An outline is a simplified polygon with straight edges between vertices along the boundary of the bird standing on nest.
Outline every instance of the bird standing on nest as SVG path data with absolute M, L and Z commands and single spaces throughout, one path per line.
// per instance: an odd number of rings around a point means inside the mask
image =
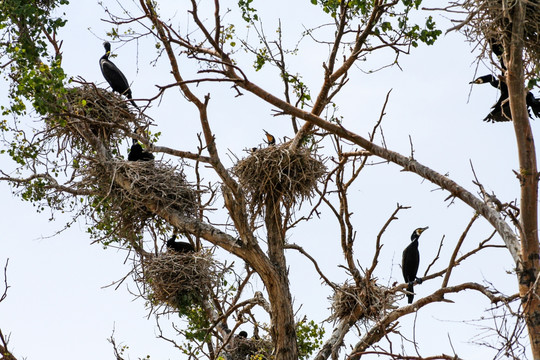
M 106 80 L 114 91 L 126 96 L 130 101 L 132 105 L 138 109 L 138 107 L 132 99 L 132 93 L 128 82 L 125 76 L 122 72 L 113 62 L 109 60 L 109 56 L 111 51 L 111 46 L 109 42 L 104 42 L 103 45 L 105 49 L 105 53 L 100 59 L 100 67 L 103 75 Z
M 175 234 L 166 242 L 167 249 L 172 250 L 179 253 L 186 253 L 195 252 L 194 246 L 187 242 L 176 242 L 177 235 Z
M 402 271 L 405 282 L 408 283 L 407 290 L 408 303 L 411 304 L 414 298 L 413 286 L 415 281 L 419 284 L 421 284 L 423 279 L 416 277 L 418 271 L 419 265 L 420 257 L 418 249 L 418 240 L 420 236 L 428 227 L 424 228 L 418 228 L 412 233 L 411 238 L 411 243 L 407 246 L 403 252 L 402 259 Z
M 130 151 L 128 155 L 128 161 L 149 161 L 154 160 L 154 155 L 150 152 L 145 150 L 144 151 L 142 147 L 136 139 L 132 139 L 132 145 Z
M 265 133 L 267 140 L 268 141 L 266 141 L 269 146 L 274 145 L 275 145 L 276 141 L 274 136 L 263 129 L 263 130 Z

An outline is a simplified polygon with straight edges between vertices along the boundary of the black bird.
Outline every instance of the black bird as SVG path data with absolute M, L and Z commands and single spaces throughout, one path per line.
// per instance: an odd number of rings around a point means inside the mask
M 263 130 L 265 133 L 267 140 L 267 144 L 270 145 L 275 145 L 276 141 L 274 136 L 263 129 Z
M 492 107 L 492 111 L 482 120 L 489 122 L 500 122 L 511 121 L 511 116 L 510 107 L 508 99 L 509 95 L 507 86 L 505 82 L 501 81 L 494 76 L 490 74 L 479 77 L 469 84 L 481 84 L 490 83 L 494 87 L 500 89 L 500 94 L 499 98 L 496 103 Z
M 506 70 L 506 66 L 505 66 L 503 54 L 504 54 L 504 49 L 501 43 L 495 38 L 491 38 L 489 41 L 490 46 L 493 54 L 495 54 L 500 63 L 503 70 Z
M 132 139 L 133 144 L 128 155 L 128 161 L 150 161 L 154 159 L 154 155 L 148 151 L 145 150 L 144 151 L 142 147 L 136 139 Z
M 238 333 L 238 337 L 242 338 L 247 339 L 247 337 L 248 335 L 246 331 L 241 331 Z
M 540 100 L 538 99 L 529 91 L 526 96 L 526 102 L 528 107 L 531 110 L 535 117 L 540 118 Z
M 474 80 L 469 84 L 479 84 L 490 83 L 493 87 L 497 88 L 501 91 L 501 95 L 495 105 L 492 106 L 492 110 L 486 117 L 484 121 L 498 122 L 511 121 L 511 113 L 508 99 L 509 95 L 507 86 L 505 82 L 498 79 L 492 75 L 484 75 Z M 529 91 L 526 96 L 526 102 L 529 112 L 529 117 L 531 117 L 531 110 L 535 117 L 540 118 L 540 100 L 536 99 L 534 95 Z
M 105 49 L 105 53 L 100 59 L 100 67 L 103 75 L 106 80 L 114 91 L 126 96 L 130 101 L 132 105 L 138 109 L 138 107 L 132 99 L 132 93 L 128 82 L 125 76 L 122 72 L 114 63 L 109 60 L 110 50 L 111 52 L 111 46 L 109 42 L 104 42 L 103 45 Z
M 194 246 L 187 242 L 176 242 L 177 235 L 175 234 L 167 241 L 166 245 L 169 250 L 171 250 L 175 251 L 179 253 L 188 253 L 193 252 L 195 251 Z
M 407 290 L 408 303 L 411 304 L 414 298 L 414 291 L 413 286 L 415 281 L 421 284 L 423 279 L 416 277 L 419 265 L 420 257 L 418 249 L 418 240 L 420 236 L 428 227 L 424 228 L 418 228 L 412 233 L 411 238 L 411 243 L 407 246 L 403 252 L 402 259 L 402 271 L 405 282 L 408 283 Z

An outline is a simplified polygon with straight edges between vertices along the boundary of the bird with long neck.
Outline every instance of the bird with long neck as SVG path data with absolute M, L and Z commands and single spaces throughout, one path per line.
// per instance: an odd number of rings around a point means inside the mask
M 411 304 L 414 298 L 414 283 L 415 281 L 420 284 L 422 283 L 422 279 L 417 277 L 418 267 L 419 269 L 420 256 L 418 248 L 418 241 L 420 236 L 428 227 L 423 228 L 419 228 L 415 229 L 411 236 L 411 243 L 407 246 L 403 252 L 402 261 L 402 271 L 405 282 L 408 284 L 407 289 L 407 293 L 408 303 Z
M 138 109 L 138 107 L 132 98 L 132 93 L 128 82 L 125 76 L 122 72 L 113 62 L 109 60 L 111 49 L 111 44 L 108 42 L 104 42 L 103 45 L 105 49 L 105 53 L 100 59 L 100 66 L 102 73 L 104 77 L 111 87 L 113 91 L 117 92 L 122 95 L 126 96 L 130 101 L 132 105 Z
M 497 102 L 492 106 L 492 110 L 486 117 L 484 121 L 498 122 L 511 121 L 511 116 L 509 100 L 509 94 L 507 86 L 505 82 L 501 80 L 490 74 L 479 77 L 469 84 L 482 84 L 489 83 L 494 87 L 499 89 L 501 93 Z M 532 118 L 531 113 L 536 117 L 540 117 L 540 100 L 535 97 L 529 90 L 526 95 L 526 102 L 529 112 L 529 117 Z

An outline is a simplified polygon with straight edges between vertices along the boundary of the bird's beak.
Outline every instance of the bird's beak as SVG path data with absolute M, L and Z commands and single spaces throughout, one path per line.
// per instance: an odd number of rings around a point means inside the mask
M 419 232 L 421 234 L 422 233 L 430 227 L 424 227 L 426 228 L 421 228 Z

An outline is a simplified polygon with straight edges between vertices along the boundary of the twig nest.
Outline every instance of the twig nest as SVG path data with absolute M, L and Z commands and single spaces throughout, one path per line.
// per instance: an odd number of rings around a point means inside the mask
M 61 102 L 62 106 L 58 109 L 57 114 L 52 115 L 47 118 L 48 131 L 53 135 L 73 141 L 84 148 L 87 142 L 82 135 L 85 131 L 90 131 L 107 145 L 122 139 L 126 131 L 132 131 L 139 127 L 144 127 L 142 120 L 130 112 L 125 100 L 119 95 L 109 91 L 87 85 L 67 89 Z
M 269 197 L 276 199 L 281 198 L 285 201 L 292 204 L 305 199 L 311 197 L 319 179 L 325 174 L 326 168 L 322 161 L 314 156 L 308 149 L 300 148 L 292 151 L 287 143 L 252 151 L 251 155 L 241 160 L 233 167 L 232 171 L 238 178 L 241 185 L 250 195 L 251 201 L 259 204 Z
M 509 36 L 509 31 L 512 27 L 510 19 L 510 15 L 513 10 L 511 5 L 509 6 L 507 2 L 501 1 L 471 0 L 463 0 L 462 5 L 470 14 L 474 14 L 471 19 L 468 19 L 468 26 L 465 34 L 470 40 L 475 41 L 484 39 L 489 42 L 496 43 L 502 45 L 502 41 L 503 36 Z M 529 1 L 524 3 L 526 12 L 523 24 L 524 28 L 523 37 L 523 45 L 525 52 L 525 63 L 532 76 L 535 76 L 536 66 L 540 61 L 540 6 L 537 2 Z M 505 39 L 509 42 L 509 38 Z
M 263 359 L 270 359 L 272 354 L 273 346 L 272 342 L 268 339 L 260 338 L 244 338 L 237 336 L 235 336 L 227 347 L 225 358 L 229 360 Z
M 142 260 L 142 272 L 137 280 L 143 282 L 145 286 L 150 287 L 144 293 L 148 300 L 154 305 L 166 305 L 182 311 L 192 305 L 199 304 L 219 278 L 219 271 L 212 257 L 211 251 L 203 251 L 198 252 L 182 253 L 171 251 L 148 257 Z
M 98 163 L 85 169 L 84 177 L 84 184 L 98 193 L 93 200 L 97 211 L 93 214 L 96 225 L 96 229 L 106 231 L 105 235 L 113 240 L 116 238 L 132 240 L 134 235 L 141 233 L 146 226 L 152 226 L 154 215 L 146 206 L 151 203 L 159 205 L 177 211 L 180 215 L 189 217 L 194 216 L 197 208 L 196 191 L 187 181 L 181 169 L 165 163 L 150 161 L 143 161 L 135 162 L 116 160 L 104 164 Z M 126 185 L 122 187 L 115 183 L 115 178 L 120 176 L 125 180 Z
M 359 287 L 346 283 L 336 289 L 331 299 L 332 301 L 331 315 L 328 320 L 333 321 L 344 319 L 353 314 L 361 321 L 366 322 L 370 320 L 378 320 L 390 310 L 397 308 L 394 304 L 395 299 L 395 295 L 389 292 L 387 288 L 377 284 L 375 279 L 367 280 L 366 278 Z

